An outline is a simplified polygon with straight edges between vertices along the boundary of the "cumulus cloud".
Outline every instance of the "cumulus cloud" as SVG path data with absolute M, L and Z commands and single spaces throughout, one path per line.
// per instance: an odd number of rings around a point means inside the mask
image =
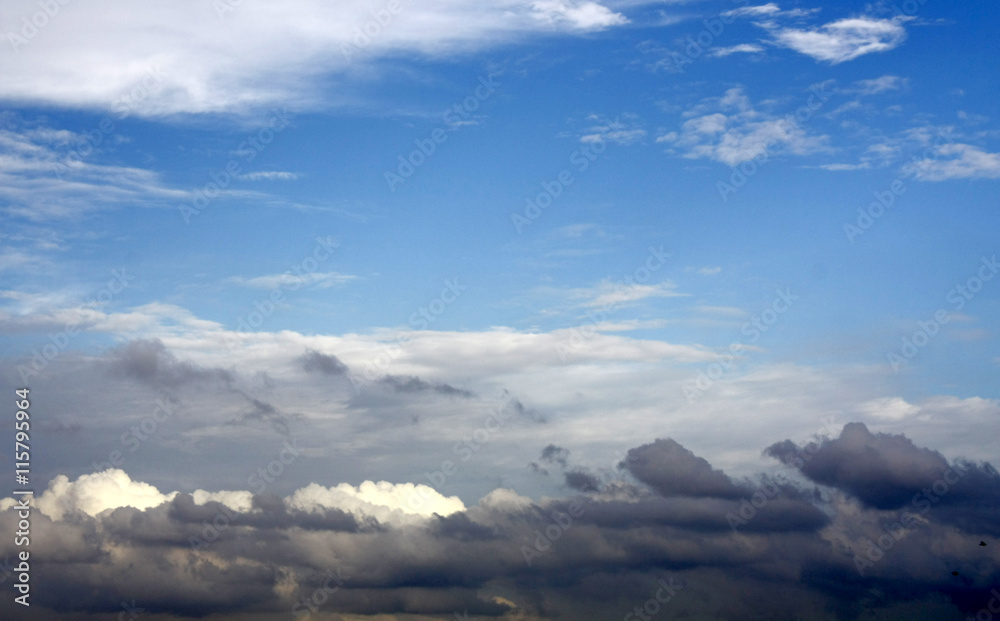
M 458 497 L 445 497 L 432 488 L 424 485 L 411 483 L 395 484 L 384 481 L 375 482 L 365 481 L 356 487 L 343 483 L 331 488 L 325 488 L 317 484 L 312 484 L 293 493 L 287 500 L 288 507 L 307 512 L 327 508 L 334 508 L 352 512 L 359 516 L 371 516 L 382 522 L 396 522 L 409 515 L 429 517 L 435 514 L 446 516 L 466 509 Z
M 664 496 L 708 496 L 724 498 L 737 497 L 746 492 L 737 487 L 722 471 L 712 469 L 707 461 L 695 455 L 672 439 L 658 439 L 654 443 L 631 449 L 622 464 L 632 475 Z
M 695 618 L 860 618 L 861 611 L 886 614 L 913 607 L 926 608 L 934 618 L 959 618 L 981 608 L 981 595 L 999 580 L 995 471 L 983 465 L 962 475 L 976 480 L 948 492 L 910 527 L 894 526 L 893 545 L 859 573 L 855 565 L 871 541 L 887 533 L 880 525 L 900 518 L 873 506 L 881 494 L 894 499 L 893 487 L 923 484 L 946 464 L 934 450 L 917 447 L 905 437 L 871 433 L 853 422 L 837 437 L 803 453 L 813 457 L 801 471 L 808 477 L 866 497 L 859 505 L 834 493 L 820 494 L 779 475 L 739 484 L 675 441 L 662 439 L 631 449 L 623 465 L 641 485 L 618 481 L 601 492 L 586 472 L 568 482 L 588 495 L 533 500 L 506 488 L 496 488 L 472 507 L 423 485 L 366 481 L 357 486 L 311 484 L 284 498 L 238 490 L 165 494 L 114 469 L 77 478 L 57 477 L 38 500 L 33 520 L 33 606 L 59 612 L 64 618 L 115 609 L 123 600 L 182 617 L 215 614 L 218 619 L 278 616 L 307 610 L 313 594 L 323 592 L 316 611 L 351 619 L 358 615 L 399 615 L 430 620 L 460 612 L 515 621 L 567 618 L 590 620 L 614 618 L 648 601 L 664 574 L 683 588 L 669 604 L 674 615 Z M 13 499 L 0 500 L 0 528 L 13 529 L 18 519 Z M 965 498 L 963 508 L 979 506 L 974 519 L 961 520 L 946 498 Z M 780 443 L 767 450 L 778 456 L 793 448 Z M 12 541 L 0 542 L 0 556 L 14 551 Z M 876 603 L 871 600 L 872 583 L 884 593 Z M 6 615 L 14 604 L 4 600 L 0 608 Z M 961 581 L 951 580 L 952 567 L 960 571 Z M 552 460 L 563 453 L 553 444 Z

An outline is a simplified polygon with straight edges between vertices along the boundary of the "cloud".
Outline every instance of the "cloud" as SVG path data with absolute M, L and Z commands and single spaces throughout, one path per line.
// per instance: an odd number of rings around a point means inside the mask
M 632 114 L 623 114 L 613 120 L 600 116 L 594 115 L 589 118 L 594 124 L 585 129 L 586 133 L 579 140 L 584 143 L 590 143 L 606 141 L 625 146 L 637 143 L 643 139 L 647 133 L 639 124 L 638 117 Z
M 712 469 L 709 463 L 671 439 L 658 439 L 653 443 L 631 449 L 622 464 L 638 480 L 648 485 L 663 496 L 680 496 L 734 498 L 746 493 L 739 488 L 721 471 Z
M 162 494 L 154 487 L 145 483 L 132 481 L 126 473 L 118 469 L 110 469 L 105 471 L 82 476 L 72 483 L 65 475 L 59 475 L 50 482 L 45 492 L 35 500 L 39 511 L 56 521 L 64 519 L 67 515 L 80 512 L 93 517 L 107 510 L 122 507 L 132 507 L 142 509 L 158 506 L 172 499 L 176 493 Z M 0 502 L 0 511 L 8 508 Z
M 921 159 L 905 166 L 903 171 L 921 181 L 942 181 L 958 179 L 1000 179 L 1000 153 L 991 153 L 972 145 L 959 143 L 952 143 L 935 148 L 935 157 Z
M 466 0 L 445 0 L 432 4 L 402 2 L 396 13 L 390 13 L 384 4 L 374 9 L 361 2 L 326 3 L 319 0 L 294 0 L 275 6 L 161 0 L 141 8 L 124 1 L 106 2 L 92 9 L 63 3 L 36 36 L 12 43 L 17 48 L 0 57 L 0 73 L 8 77 L 0 87 L 0 99 L 9 103 L 35 103 L 62 107 L 99 109 L 148 117 L 190 113 L 245 113 L 283 104 L 298 107 L 323 108 L 353 102 L 342 88 L 323 89 L 322 84 L 341 84 L 376 60 L 391 56 L 445 57 L 502 46 L 532 36 L 589 32 L 627 24 L 625 16 L 598 3 L 584 0 L 507 0 L 486 5 Z M 27 0 L 4 2 L 2 13 L 5 23 L 20 24 L 39 10 L 37 3 Z M 85 34 L 100 31 L 100 38 Z
M 604 281 L 592 290 L 593 298 L 583 303 L 583 307 L 603 307 L 618 306 L 650 298 L 669 297 L 683 297 L 690 294 L 677 292 L 675 283 L 667 281 L 653 285 L 644 285 L 634 284 L 626 286 L 617 286 L 608 281 Z M 583 293 L 578 291 L 578 295 Z
M 409 393 L 432 392 L 445 395 L 453 396 L 470 397 L 475 396 L 469 391 L 460 389 L 450 385 L 441 383 L 429 383 L 415 376 L 405 376 L 387 375 L 378 380 L 379 384 L 386 386 L 398 393 Z
M 365 481 L 356 487 L 343 483 L 329 489 L 317 484 L 312 484 L 293 493 L 285 502 L 290 508 L 305 512 L 313 512 L 330 508 L 348 511 L 359 517 L 370 516 L 384 523 L 407 522 L 404 516 L 418 516 L 429 517 L 436 514 L 446 516 L 466 509 L 458 497 L 445 497 L 429 486 L 409 483 L 395 484 L 384 481 L 375 482 Z
M 567 467 L 567 460 L 569 456 L 569 452 L 566 448 L 559 447 L 553 444 L 548 444 L 543 450 L 541 454 L 541 460 L 548 463 L 557 464 L 564 468 Z
M 343 274 L 336 272 L 312 272 L 299 274 L 287 273 L 246 278 L 236 276 L 228 278 L 227 281 L 244 287 L 260 289 L 297 288 L 305 286 L 314 286 L 318 288 L 327 288 L 340 285 L 355 280 L 358 276 Z
M 318 373 L 330 376 L 337 376 L 346 374 L 348 367 L 344 364 L 335 356 L 322 353 L 314 350 L 308 349 L 298 360 L 306 372 L 313 373 Z
M 886 92 L 902 90 L 908 86 L 910 80 L 898 76 L 886 75 L 878 78 L 862 80 L 855 82 L 852 91 L 865 96 L 879 94 Z
M 218 368 L 203 368 L 188 362 L 179 361 L 164 345 L 159 339 L 140 339 L 132 341 L 109 352 L 110 369 L 114 374 L 138 380 L 154 387 L 175 388 L 185 383 L 203 381 L 230 384 L 234 379 L 232 372 Z
M 766 15 L 772 15 L 780 12 L 780 8 L 774 3 L 768 3 L 764 5 L 748 6 L 727 11 L 722 15 L 736 17 L 754 17 Z
M 725 95 L 719 98 L 711 98 L 689 111 L 686 115 L 693 117 L 683 123 L 677 139 L 673 143 L 673 151 L 683 151 L 684 157 L 695 159 L 701 158 L 710 159 L 733 166 L 772 151 L 782 151 L 799 155 L 804 155 L 823 150 L 825 146 L 825 137 L 810 136 L 800 125 L 794 115 L 780 117 L 756 110 L 741 88 L 737 87 L 726 91 Z
M 239 490 L 164 493 L 115 469 L 76 478 L 56 477 L 38 500 L 32 519 L 32 569 L 38 589 L 32 589 L 32 603 L 41 613 L 68 619 L 112 611 L 122 601 L 181 618 L 214 614 L 217 619 L 293 616 L 314 601 L 318 612 L 347 619 L 380 615 L 430 620 L 463 613 L 509 621 L 615 618 L 651 599 L 664 575 L 682 588 L 668 604 L 673 615 L 686 618 L 847 618 L 912 609 L 925 610 L 929 618 L 956 618 L 975 613 L 1000 575 L 992 550 L 997 546 L 997 474 L 984 466 L 965 472 L 970 484 L 958 483 L 910 527 L 897 526 L 900 517 L 831 493 L 800 487 L 780 474 L 740 485 L 673 440 L 660 440 L 630 449 L 624 467 L 645 485 L 618 481 L 599 490 L 597 477 L 573 469 L 565 481 L 587 495 L 534 500 L 500 486 L 471 506 L 419 484 L 364 481 L 360 485 L 312 483 L 283 498 Z M 875 436 L 854 422 L 812 454 L 814 460 L 838 452 L 841 467 L 863 457 L 866 481 L 896 482 L 907 466 L 937 463 L 937 452 L 918 448 L 902 436 Z M 871 543 L 891 531 L 892 545 L 859 574 L 856 565 Z M 0 528 L 16 531 L 15 499 L 0 499 Z M 958 507 L 974 509 L 975 519 L 961 520 Z M 9 540 L 0 544 L 0 557 L 16 550 Z M 0 613 L 13 615 L 9 597 L 0 604 Z M 879 600 L 870 598 L 873 582 L 881 587 Z M 851 475 L 838 479 L 843 487 L 851 487 Z M 954 567 L 964 580 L 950 579 Z
M 907 508 L 925 514 L 932 507 L 941 520 L 967 530 L 1000 535 L 1000 526 L 990 524 L 988 515 L 1000 508 L 1000 476 L 989 463 L 979 465 L 969 462 L 949 463 L 939 452 L 917 446 L 905 436 L 884 433 L 872 434 L 863 423 L 850 423 L 843 428 L 839 438 L 826 440 L 813 446 L 800 447 L 787 440 L 768 447 L 764 453 L 793 465 L 810 480 L 845 491 L 868 507 L 880 510 Z
M 239 175 L 240 179 L 251 181 L 268 180 L 266 181 L 285 180 L 295 180 L 299 178 L 298 174 L 290 172 L 274 171 L 258 171 L 245 174 Z
M 906 30 L 901 26 L 902 20 L 879 19 L 868 17 L 853 17 L 839 20 L 825 24 L 815 29 L 803 29 L 781 26 L 772 21 L 762 24 L 772 35 L 775 43 L 811 57 L 817 60 L 837 64 L 851 60 L 866 54 L 889 51 L 901 45 L 906 37 Z
M 764 48 L 762 46 L 754 44 L 740 44 L 728 47 L 715 48 L 710 51 L 710 56 L 715 57 L 725 57 L 737 53 L 756 53 L 763 52 Z

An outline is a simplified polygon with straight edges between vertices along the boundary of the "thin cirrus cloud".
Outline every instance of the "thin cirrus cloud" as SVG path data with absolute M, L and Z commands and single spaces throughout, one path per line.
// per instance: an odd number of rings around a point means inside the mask
M 360 1 L 331 3 L 309 0 L 249 6 L 238 3 L 158 0 L 141 6 L 119 0 L 91 6 L 60 3 L 58 10 L 33 36 L 12 40 L 13 49 L 0 56 L 0 100 L 12 103 L 36 103 L 78 108 L 114 109 L 149 117 L 191 113 L 245 112 L 269 106 L 327 107 L 333 99 L 317 91 L 318 76 L 347 73 L 382 55 L 411 54 L 438 56 L 501 45 L 534 35 L 596 31 L 628 23 L 624 16 L 596 2 L 585 0 L 508 0 L 487 4 L 465 0 L 443 0 L 433 3 L 403 2 L 395 15 L 381 7 L 383 24 L 378 23 L 369 3 Z M 40 9 L 35 1 L 18 0 L 0 6 L 0 22 L 17 25 Z
M 332 272 L 311 272 L 313 273 L 296 274 L 288 273 L 260 276 L 251 278 L 235 277 L 228 278 L 227 282 L 250 288 L 261 289 L 273 289 L 277 288 L 311 286 L 321 288 L 327 288 L 347 283 L 357 279 L 357 276 Z

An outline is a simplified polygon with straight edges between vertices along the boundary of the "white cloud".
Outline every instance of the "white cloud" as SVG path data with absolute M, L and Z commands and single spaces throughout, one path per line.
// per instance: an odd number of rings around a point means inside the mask
M 898 76 L 886 75 L 878 78 L 872 79 L 861 80 L 854 83 L 854 92 L 863 95 L 871 95 L 878 94 L 889 91 L 898 91 L 908 86 L 909 80 Z
M 764 5 L 749 6 L 731 10 L 723 13 L 724 16 L 743 17 L 754 17 L 766 15 L 772 15 L 780 12 L 780 8 L 774 3 L 768 3 Z
M 584 130 L 588 132 L 580 138 L 580 142 L 589 143 L 606 141 L 621 145 L 628 145 L 633 144 L 643 139 L 647 133 L 638 123 L 638 117 L 631 114 L 624 114 L 611 121 L 603 117 L 593 116 L 589 119 L 598 122 Z
M 936 157 L 922 159 L 904 167 L 904 172 L 924 181 L 942 181 L 956 179 L 995 179 L 1000 178 L 1000 153 L 990 153 L 972 145 L 956 143 L 939 146 L 935 151 Z
M 336 272 L 316 272 L 300 274 L 289 273 L 268 275 L 246 279 L 241 277 L 231 277 L 226 281 L 246 287 L 262 289 L 271 289 L 291 287 L 314 286 L 321 288 L 326 288 L 346 283 L 355 280 L 358 276 L 343 274 Z
M 367 62 L 391 55 L 443 56 L 500 46 L 536 34 L 585 32 L 626 24 L 626 17 L 596 2 L 583 0 L 503 0 L 487 3 L 471 0 L 442 0 L 432 3 L 408 2 L 383 25 L 374 20 L 371 3 L 360 0 L 337 1 L 305 0 L 235 6 L 198 0 L 152 0 L 141 5 L 120 0 L 89 5 L 80 3 L 59 4 L 59 10 L 36 34 L 0 56 L 0 101 L 128 111 L 133 115 L 154 117 L 179 113 L 247 112 L 281 104 L 314 108 L 353 103 L 343 89 L 320 92 L 321 76 L 345 77 L 363 71 Z M 15 25 L 40 10 L 36 0 L 11 0 L 0 4 L 0 22 Z
M 736 53 L 756 53 L 764 51 L 764 47 L 754 44 L 739 44 L 734 46 L 711 49 L 710 55 L 714 57 L 724 57 Z
M 697 273 L 701 275 L 714 275 L 720 273 L 723 269 L 719 266 L 715 266 L 713 267 L 703 267 L 698 269 Z
M 920 411 L 919 407 L 912 404 L 908 403 L 903 399 L 898 397 L 885 397 L 872 400 L 862 403 L 857 406 L 857 410 L 862 413 L 867 414 L 876 418 L 885 420 L 898 421 L 914 415 Z
M 345 482 L 329 489 L 314 483 L 295 492 L 284 500 L 289 507 L 303 511 L 316 511 L 323 508 L 337 508 L 354 514 L 359 517 L 368 516 L 374 517 L 383 523 L 407 523 L 407 516 L 429 517 L 435 514 L 445 516 L 465 510 L 464 503 L 455 496 L 445 497 L 429 486 L 410 483 L 394 484 L 384 481 L 375 482 L 366 481 L 355 487 Z
M 812 153 L 824 149 L 824 138 L 809 136 L 792 114 L 783 118 L 755 110 L 741 88 L 731 88 L 723 97 L 707 100 L 684 116 L 695 116 L 682 125 L 679 138 L 674 143 L 674 148 L 686 151 L 684 156 L 690 158 L 707 158 L 733 166 L 762 154 L 778 149 L 799 155 Z M 714 109 L 720 111 L 706 113 Z
M 867 17 L 854 17 L 835 21 L 811 30 L 779 26 L 774 21 L 761 24 L 770 31 L 777 44 L 822 61 L 836 64 L 854 59 L 865 54 L 888 51 L 902 44 L 906 37 L 906 30 L 901 26 L 902 20 L 878 19 Z
M 666 281 L 655 285 L 643 285 L 637 284 L 616 286 L 609 281 L 605 281 L 589 292 L 578 291 L 577 295 L 581 294 L 593 297 L 582 305 L 586 307 L 619 307 L 624 304 L 649 298 L 662 297 L 681 297 L 689 295 L 676 291 L 676 284 L 670 281 Z
M 240 179 L 252 181 L 263 180 L 294 180 L 299 178 L 298 174 L 290 172 L 276 171 L 260 171 L 244 174 L 239 176 Z
M 73 483 L 64 475 L 59 475 L 51 480 L 45 492 L 35 499 L 35 505 L 40 511 L 54 520 L 61 520 L 68 514 L 78 511 L 94 516 L 106 510 L 125 506 L 145 509 L 156 506 L 173 499 L 176 493 L 162 494 L 153 486 L 142 482 L 134 481 L 122 470 L 114 468 L 81 476 Z M 0 512 L 12 504 L 13 500 L 5 499 L 0 501 Z
M 532 3 L 531 7 L 535 16 L 549 24 L 558 25 L 567 25 L 574 29 L 583 30 L 594 30 L 629 23 L 625 17 L 595 2 L 567 2 L 560 0 L 541 0 Z

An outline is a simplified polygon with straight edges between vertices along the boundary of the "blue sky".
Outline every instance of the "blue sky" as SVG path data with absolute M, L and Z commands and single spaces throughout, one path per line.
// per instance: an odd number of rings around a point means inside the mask
M 294 436 L 309 449 L 273 489 L 286 495 L 309 484 L 421 483 L 495 404 L 514 400 L 521 415 L 435 493 L 472 505 L 498 487 L 535 499 L 582 490 L 536 468 L 547 444 L 569 450 L 575 468 L 599 475 L 631 448 L 668 436 L 737 478 L 775 469 L 761 450 L 782 439 L 806 442 L 831 414 L 835 433 L 854 420 L 876 433 L 901 434 L 950 458 L 997 462 L 995 435 L 1000 424 L 998 231 L 997 7 L 994 3 L 886 2 L 801 3 L 588 1 L 270 3 L 216 1 L 130 6 L 7 2 L 0 10 L 6 36 L 0 59 L 0 320 L 5 387 L 29 385 L 47 414 L 37 454 L 39 483 L 91 474 L 160 396 L 177 400 L 186 414 L 151 436 L 121 470 L 162 490 L 243 490 L 257 460 Z

